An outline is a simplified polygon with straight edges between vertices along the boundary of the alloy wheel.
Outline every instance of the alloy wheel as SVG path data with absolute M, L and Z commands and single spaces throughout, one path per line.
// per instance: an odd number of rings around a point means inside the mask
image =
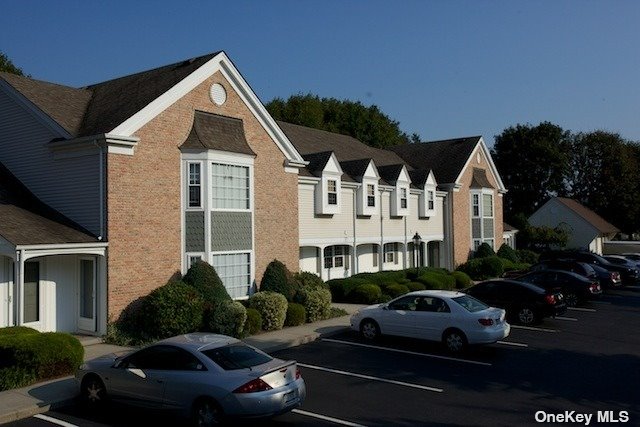
M 454 331 L 448 333 L 445 337 L 445 343 L 447 350 L 453 353 L 457 353 L 461 352 L 464 348 L 466 343 L 465 337 L 459 332 Z
M 84 380 L 82 388 L 83 392 L 82 396 L 87 404 L 92 407 L 96 407 L 100 406 L 104 404 L 106 400 L 106 389 L 103 382 L 97 377 L 92 376 Z
M 578 304 L 578 296 L 574 293 L 567 293 L 565 296 L 565 303 L 570 307 L 576 307 Z
M 528 325 L 534 323 L 535 318 L 535 314 L 533 310 L 529 307 L 522 307 L 518 312 L 518 318 L 521 323 L 525 325 Z
M 368 320 L 368 321 L 363 322 L 361 326 L 361 333 L 364 338 L 368 340 L 373 340 L 377 338 L 379 334 L 378 326 L 372 321 Z
M 221 413 L 217 405 L 213 402 L 209 400 L 204 400 L 197 404 L 195 411 L 195 419 L 197 427 L 205 427 L 218 425 L 220 423 L 220 419 Z

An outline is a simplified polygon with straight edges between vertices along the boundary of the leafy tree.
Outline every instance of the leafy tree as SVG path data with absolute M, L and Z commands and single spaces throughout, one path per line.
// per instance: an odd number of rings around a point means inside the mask
M 588 133 L 580 133 L 571 138 L 569 164 L 565 180 L 566 184 L 566 195 L 577 200 L 620 228 L 629 233 L 636 231 L 640 228 L 640 221 L 637 217 L 640 213 L 640 186 L 638 182 L 640 175 L 638 171 L 640 164 L 640 149 L 637 145 L 624 140 L 619 134 L 602 131 L 595 131 Z
M 517 240 L 518 249 L 531 249 L 539 252 L 543 250 L 547 250 L 552 247 L 565 247 L 569 238 L 569 231 L 561 226 L 553 228 L 545 226 L 537 227 L 530 225 L 525 214 L 519 214 L 514 216 L 512 224 L 519 230 Z
M 22 70 L 14 65 L 11 60 L 7 57 L 7 55 L 2 52 L 0 52 L 0 71 L 5 72 L 6 72 L 18 75 L 23 76 L 24 74 Z
M 514 127 L 507 128 L 501 134 L 496 136 L 492 155 L 505 185 L 509 190 L 508 196 L 504 199 L 505 219 L 510 222 L 519 212 L 528 216 L 540 207 L 549 197 L 563 193 L 565 172 L 568 166 L 568 151 L 570 132 L 564 130 L 560 127 L 549 122 L 543 122 L 535 126 L 518 124 Z
M 277 97 L 266 105 L 267 110 L 275 119 L 309 127 L 352 136 L 369 145 L 380 148 L 412 142 L 420 141 L 419 134 L 408 135 L 399 129 L 399 122 L 392 120 L 374 105 L 368 107 L 358 102 L 328 98 L 323 98 L 310 94 L 304 95 L 300 94 L 291 96 L 286 101 Z

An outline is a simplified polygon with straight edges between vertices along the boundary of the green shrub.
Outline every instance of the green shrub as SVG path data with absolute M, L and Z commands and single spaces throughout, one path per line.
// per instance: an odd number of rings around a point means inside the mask
M 450 273 L 453 278 L 454 276 L 455 282 L 455 288 L 458 289 L 463 289 L 471 285 L 472 281 L 470 277 L 465 273 L 461 271 L 454 271 Z
M 484 258 L 489 257 L 496 256 L 496 254 L 492 247 L 487 243 L 483 242 L 478 248 L 474 254 L 474 258 Z
M 256 293 L 250 297 L 249 301 L 250 307 L 255 309 L 260 313 L 262 321 L 262 328 L 267 331 L 282 329 L 286 318 L 287 306 L 288 304 L 286 298 L 282 294 L 270 291 L 262 291 Z
M 462 271 L 475 280 L 484 280 L 490 278 L 502 277 L 504 270 L 503 262 L 497 255 L 492 257 L 480 258 L 473 259 L 459 266 L 458 270 Z
M 382 294 L 378 301 L 380 303 L 386 303 L 392 300 L 393 299 L 390 295 L 386 294 Z
M 196 288 L 179 281 L 175 281 L 156 289 L 143 299 L 138 320 L 142 323 L 137 326 L 147 336 L 155 339 L 159 339 L 191 332 L 199 329 L 202 324 L 203 316 L 203 300 Z
M 362 273 L 354 275 L 349 279 L 365 279 L 366 283 L 370 283 L 382 286 L 386 283 L 400 283 L 401 280 L 407 279 L 407 270 L 395 270 L 393 271 L 385 271 L 374 273 Z
M 359 285 L 348 294 L 348 297 L 351 303 L 369 304 L 373 304 L 379 301 L 382 295 L 381 288 L 377 285 L 369 283 Z
M 392 283 L 387 285 L 384 285 L 381 289 L 384 294 L 387 294 L 393 298 L 395 298 L 401 295 L 405 294 L 409 292 L 408 286 L 401 284 L 396 283 Z
M 294 273 L 294 281 L 297 282 L 297 288 L 320 288 L 329 289 L 329 285 L 326 284 L 318 275 L 308 272 Z
M 247 317 L 247 312 L 245 307 L 240 302 L 236 301 L 227 300 L 221 302 L 216 305 L 215 309 L 208 325 L 211 331 L 225 335 L 241 338 L 244 334 L 244 328 Z
M 411 292 L 416 291 L 425 290 L 426 288 L 424 284 L 417 282 L 411 282 L 406 285 L 409 289 Z
M 411 283 L 411 279 L 405 278 L 403 279 L 399 279 L 397 282 L 397 283 L 407 285 L 409 283 Z
M 269 263 L 263 275 L 262 281 L 260 283 L 260 291 L 267 291 L 276 292 L 284 295 L 287 301 L 292 301 L 296 291 L 296 285 L 292 274 L 283 263 L 277 260 L 274 260 Z
M 351 302 L 350 298 L 348 298 L 349 293 L 354 289 L 360 285 L 365 284 L 369 284 L 370 282 L 363 278 L 354 276 L 349 278 L 343 279 L 334 279 L 327 282 L 332 296 L 332 300 L 336 302 Z
M 331 292 L 327 289 L 314 287 L 308 287 L 304 288 L 301 288 L 296 296 L 296 301 L 305 307 L 307 322 L 314 322 L 320 320 L 328 319 L 330 315 L 332 296 Z
M 35 381 L 40 381 L 74 373 L 83 361 L 84 349 L 78 339 L 66 333 L 35 333 L 23 330 L 14 330 L 12 334 L 6 334 L 0 337 L 0 391 L 25 386 Z
M 455 286 L 455 278 L 447 273 L 440 271 L 432 270 L 428 271 L 421 276 L 416 279 L 416 281 L 423 284 L 426 289 L 445 290 L 452 290 Z
M 501 258 L 506 259 L 514 263 L 516 263 L 520 262 L 515 250 L 508 245 L 503 243 L 497 252 L 497 256 Z
M 306 321 L 306 313 L 305 308 L 301 304 L 293 303 L 292 302 L 288 304 L 284 326 L 298 326 L 304 324 Z
M 14 326 L 8 327 L 0 328 L 0 338 L 4 336 L 14 335 L 29 334 L 37 334 L 41 333 L 37 330 L 29 327 L 21 326 Z
M 232 300 L 214 268 L 209 264 L 203 261 L 198 261 L 191 266 L 183 278 L 183 282 L 193 287 L 201 294 L 203 302 L 203 325 L 207 325 L 211 324 L 214 310 L 216 305 L 221 302 Z
M 262 330 L 262 319 L 259 311 L 253 308 L 246 308 L 246 316 L 247 316 L 243 335 L 245 336 L 252 335 L 256 334 Z
M 539 256 L 537 253 L 530 250 L 522 249 L 524 250 L 516 250 L 516 254 L 520 262 L 524 263 L 533 264 L 537 263 L 539 258 Z

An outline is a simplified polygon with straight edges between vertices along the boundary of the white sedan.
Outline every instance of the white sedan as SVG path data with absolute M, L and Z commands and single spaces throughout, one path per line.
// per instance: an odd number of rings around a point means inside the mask
M 482 302 L 466 294 L 452 291 L 426 290 L 413 292 L 403 295 L 387 303 L 368 306 L 355 313 L 351 318 L 351 328 L 360 332 L 365 339 L 373 340 L 381 334 L 423 339 L 442 342 L 450 352 L 461 352 L 469 344 L 486 344 L 493 343 L 508 336 L 510 332 L 510 326 L 505 320 L 505 310 L 488 306 Z

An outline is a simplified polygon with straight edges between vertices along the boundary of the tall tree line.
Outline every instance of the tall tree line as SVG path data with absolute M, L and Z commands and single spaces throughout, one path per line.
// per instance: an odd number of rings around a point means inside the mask
M 536 126 L 519 124 L 508 128 L 495 137 L 495 144 L 492 151 L 496 165 L 509 191 L 505 198 L 505 219 L 517 222 L 517 214 L 529 216 L 552 196 L 559 196 L 573 198 L 591 209 L 629 235 L 640 230 L 640 144 L 626 140 L 616 133 L 601 130 L 585 133 L 574 133 L 549 122 L 542 122 Z

